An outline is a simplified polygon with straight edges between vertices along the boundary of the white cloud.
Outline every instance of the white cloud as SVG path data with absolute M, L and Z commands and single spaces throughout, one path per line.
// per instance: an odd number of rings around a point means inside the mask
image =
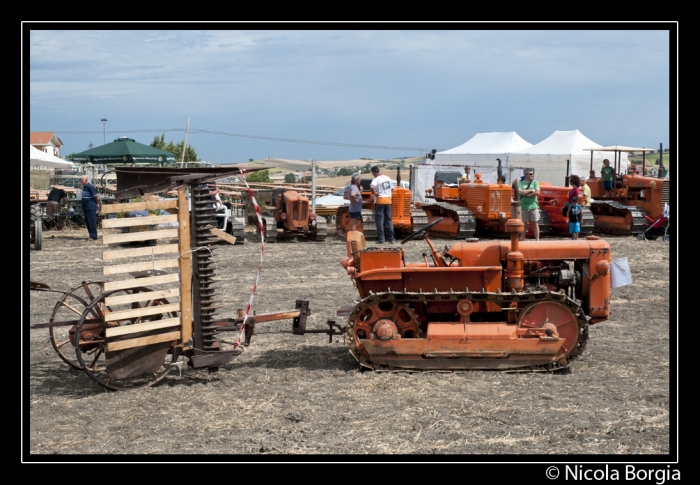
M 173 116 L 192 117 L 213 130 L 246 133 L 246 120 L 262 120 L 254 134 L 286 137 L 288 132 L 302 133 L 304 139 L 315 139 L 316 132 L 337 142 L 349 140 L 364 143 L 361 138 L 381 127 L 388 145 L 417 144 L 415 132 L 424 131 L 424 143 L 448 148 L 463 142 L 478 131 L 531 131 L 534 116 L 542 120 L 541 135 L 529 136 L 534 144 L 550 134 L 549 123 L 573 119 L 599 119 L 602 104 L 606 122 L 621 129 L 630 106 L 651 105 L 669 109 L 669 32 L 653 30 L 470 30 L 470 24 L 463 24 L 463 30 L 446 30 L 416 23 L 417 30 L 170 30 L 31 30 L 28 43 L 30 120 L 44 128 L 62 118 L 62 110 L 69 110 L 76 119 L 91 119 L 113 113 L 140 123 L 139 112 L 161 113 L 164 119 L 158 126 L 169 126 Z M 650 117 L 648 128 L 637 136 L 668 140 L 668 122 L 662 117 Z M 617 140 L 613 143 L 636 144 L 633 140 Z M 584 131 L 592 139 L 600 138 Z

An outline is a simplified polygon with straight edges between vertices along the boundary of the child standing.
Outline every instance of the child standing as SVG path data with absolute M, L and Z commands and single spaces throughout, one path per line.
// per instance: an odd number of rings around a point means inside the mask
M 580 232 L 580 226 L 582 215 L 581 210 L 581 206 L 579 202 L 579 195 L 575 195 L 571 197 L 571 202 L 569 206 L 567 216 L 569 223 L 569 231 L 571 234 L 571 240 L 577 240 Z
M 610 197 L 612 196 L 614 176 L 615 174 L 613 167 L 611 167 L 608 159 L 604 159 L 603 162 L 604 165 L 601 170 L 601 175 L 603 178 L 603 188 L 605 197 Z

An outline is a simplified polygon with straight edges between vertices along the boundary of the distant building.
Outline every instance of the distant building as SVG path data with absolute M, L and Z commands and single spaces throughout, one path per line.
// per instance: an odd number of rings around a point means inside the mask
M 55 132 L 30 132 L 30 145 L 44 152 L 55 156 L 60 157 L 60 149 L 63 145 L 62 141 L 57 137 Z

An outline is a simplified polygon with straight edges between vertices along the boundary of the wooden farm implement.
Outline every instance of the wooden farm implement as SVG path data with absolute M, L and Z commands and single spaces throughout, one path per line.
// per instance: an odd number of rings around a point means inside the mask
M 342 333 L 343 329 L 331 322 L 328 329 L 306 330 L 306 318 L 310 313 L 308 301 L 297 300 L 294 310 L 245 316 L 241 310 L 235 317 L 223 318 L 215 313 L 221 302 L 216 296 L 216 261 L 213 256 L 216 246 L 209 246 L 214 240 L 221 239 L 233 244 L 236 238 L 218 229 L 214 209 L 206 186 L 207 182 L 241 173 L 238 169 L 198 168 L 154 168 L 118 167 L 116 199 L 124 200 L 151 193 L 163 193 L 176 188 L 178 198 L 112 204 L 102 207 L 103 214 L 145 210 L 159 213 L 145 218 L 106 218 L 102 220 L 102 229 L 129 228 L 129 233 L 103 234 L 102 243 L 109 248 L 101 255 L 105 264 L 103 270 L 104 280 L 83 282 L 65 291 L 52 289 L 43 283 L 31 282 L 31 290 L 57 292 L 62 295 L 54 307 L 49 321 L 30 325 L 33 329 L 48 328 L 52 345 L 62 360 L 73 367 L 84 370 L 91 379 L 110 390 L 122 390 L 150 386 L 160 381 L 175 367 L 186 363 L 193 368 L 205 368 L 213 372 L 236 357 L 250 341 L 256 324 L 292 318 L 292 334 L 325 333 L 331 337 Z M 169 244 L 122 249 L 112 245 L 170 239 Z M 235 334 L 229 341 L 223 337 L 227 331 Z

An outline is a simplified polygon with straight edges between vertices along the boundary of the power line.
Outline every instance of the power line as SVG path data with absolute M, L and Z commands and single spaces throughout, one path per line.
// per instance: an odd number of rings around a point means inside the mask
M 303 140 L 284 138 L 263 136 L 240 134 L 206 130 L 190 129 L 188 133 L 198 133 L 225 136 L 281 142 L 330 146 L 334 146 L 356 148 L 365 148 L 390 150 L 422 151 L 427 152 L 431 150 L 427 148 L 411 147 L 400 147 L 379 145 L 357 144 L 334 142 L 328 142 L 308 140 Z M 114 130 L 109 133 L 143 133 L 152 132 L 156 133 L 175 132 L 184 132 L 185 130 L 181 128 L 174 128 L 170 129 L 153 129 L 131 130 Z M 99 132 L 91 131 L 63 131 L 60 133 L 69 134 L 94 134 Z

